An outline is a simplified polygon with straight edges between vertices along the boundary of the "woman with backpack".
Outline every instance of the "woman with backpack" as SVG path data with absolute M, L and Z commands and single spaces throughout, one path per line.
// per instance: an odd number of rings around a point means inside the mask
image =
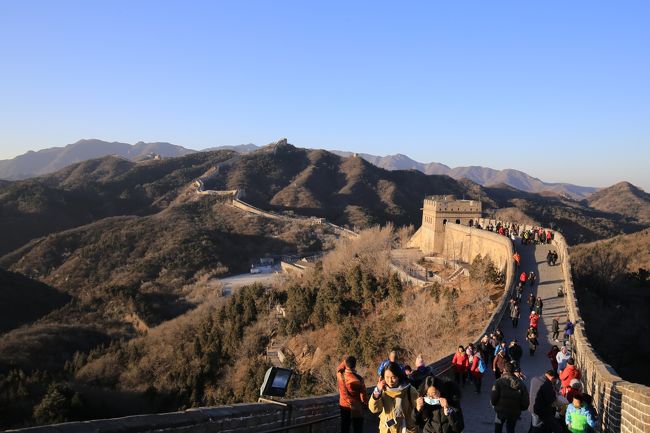
M 483 358 L 483 354 L 478 350 L 473 357 L 473 361 L 470 367 L 470 372 L 473 378 L 473 382 L 475 387 L 475 393 L 479 395 L 481 391 L 482 379 L 487 367 L 485 362 Z
M 386 433 L 396 432 L 417 433 L 418 428 L 415 422 L 415 418 L 416 402 L 419 397 L 418 392 L 409 383 L 404 373 L 399 365 L 391 361 L 382 372 L 381 377 L 370 398 L 368 404 L 369 409 L 372 413 L 379 414 L 379 433 Z

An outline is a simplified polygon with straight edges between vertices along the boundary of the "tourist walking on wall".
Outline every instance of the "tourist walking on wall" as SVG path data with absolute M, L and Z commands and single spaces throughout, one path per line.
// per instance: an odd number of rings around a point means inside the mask
M 558 373 L 562 374 L 561 373 L 566 367 L 568 362 L 571 358 L 571 354 L 567 348 L 566 346 L 563 346 L 559 352 L 557 353 L 556 358 L 558 365 Z
M 392 433 L 396 432 L 403 433 L 417 433 L 417 427 L 415 423 L 415 408 L 416 402 L 419 396 L 417 391 L 409 384 L 402 369 L 398 364 L 391 362 L 385 367 L 368 403 L 369 410 L 373 413 L 379 414 L 379 429 L 380 433 Z
M 420 390 L 421 397 L 417 398 L 415 420 L 417 425 L 421 428 L 423 433 L 461 433 L 464 428 L 464 421 L 462 411 L 458 399 L 451 390 L 454 384 L 442 382 L 438 377 L 428 376 Z
M 528 280 L 530 283 L 531 287 L 533 287 L 535 283 L 536 279 L 536 275 L 534 271 L 530 271 L 529 275 L 528 276 Z
M 480 340 L 479 344 L 479 348 L 483 356 L 483 358 L 487 365 L 491 365 L 491 363 L 495 347 L 491 343 L 489 335 L 484 335 L 482 339 Z
M 555 317 L 553 320 L 552 325 L 552 339 L 556 342 L 558 342 L 559 334 L 559 317 Z
M 564 344 L 566 344 L 570 339 L 574 332 L 574 324 L 569 320 L 567 320 L 564 330 Z
M 534 293 L 530 293 L 527 299 L 527 304 L 529 307 L 529 312 L 532 312 L 534 309 L 535 300 L 535 296 L 532 294 Z
M 534 356 L 536 350 L 539 343 L 537 336 L 537 334 L 533 328 L 529 328 L 528 331 L 526 339 L 528 343 L 530 356 Z
M 389 353 L 389 357 L 381 363 L 377 370 L 378 376 L 379 377 L 381 377 L 384 369 L 390 362 L 398 364 L 403 371 L 404 367 L 403 365 L 399 363 L 399 349 L 395 348 Z
M 506 351 L 507 350 L 503 349 L 498 351 L 493 361 L 493 366 L 492 364 L 494 375 L 495 375 L 495 379 L 499 379 L 503 373 L 509 361 L 507 357 Z
M 512 361 L 517 365 L 515 366 L 520 366 L 520 362 L 523 355 L 523 349 L 518 343 L 516 339 L 514 339 L 510 344 L 508 348 L 508 352 L 507 352 L 509 356 L 511 361 Z
M 424 381 L 425 378 L 430 375 L 430 369 L 427 367 L 422 355 L 417 355 L 415 362 L 416 369 L 412 373 L 409 379 L 411 384 L 414 388 L 418 389 Z
M 366 388 L 363 378 L 356 371 L 356 358 L 353 356 L 349 356 L 338 366 L 337 373 L 337 378 L 339 393 L 339 400 L 341 427 L 341 433 L 348 433 L 352 425 L 354 433 L 363 433 L 363 428 L 364 410 L 367 405 Z
M 567 408 L 565 416 L 565 422 L 568 428 L 571 433 L 583 433 L 595 428 L 595 420 L 588 405 L 584 401 L 584 395 L 575 395 Z
M 531 394 L 529 410 L 532 416 L 531 423 L 532 421 L 531 433 L 553 433 L 561 431 L 558 424 L 555 419 L 557 394 L 555 390 L 555 383 L 559 379 L 556 370 L 548 370 L 543 377 L 531 379 Z
M 513 374 L 514 368 L 512 364 L 507 363 L 502 376 L 494 383 L 491 393 L 491 403 L 495 411 L 495 433 L 501 433 L 505 424 L 507 433 L 514 433 L 516 423 L 522 411 L 527 409 L 529 405 L 529 396 L 526 387 L 522 381 Z
M 469 367 L 468 357 L 463 346 L 459 345 L 457 351 L 452 360 L 452 364 L 454 371 L 455 383 L 465 385 L 467 372 Z
M 530 322 L 529 326 L 535 330 L 536 333 L 538 330 L 538 324 L 540 317 L 534 310 L 530 314 L 529 318 Z
M 478 350 L 475 355 L 472 363 L 470 367 L 470 372 L 472 375 L 475 389 L 475 393 L 478 394 L 481 392 L 482 379 L 484 374 L 487 369 L 487 364 L 484 359 L 484 355 Z
M 583 395 L 583 388 L 582 384 L 579 379 L 572 379 L 570 383 L 570 386 L 566 394 L 566 397 L 567 401 L 572 402 L 575 395 Z
M 515 328 L 518 326 L 518 322 L 520 317 L 520 310 L 518 305 L 515 304 L 511 306 L 511 317 L 513 328 Z
M 559 375 L 561 382 L 561 389 L 562 395 L 566 396 L 571 387 L 571 381 L 575 379 L 580 380 L 581 378 L 581 374 L 579 370 L 575 365 L 575 362 L 573 358 L 568 358 L 566 366 Z
M 543 301 L 541 297 L 539 296 L 538 296 L 535 302 L 534 310 L 537 314 L 541 316 L 542 315 L 543 307 Z
M 547 356 L 550 360 L 551 364 L 553 370 L 557 372 L 558 368 L 557 354 L 561 351 L 557 345 L 553 345 L 547 354 Z

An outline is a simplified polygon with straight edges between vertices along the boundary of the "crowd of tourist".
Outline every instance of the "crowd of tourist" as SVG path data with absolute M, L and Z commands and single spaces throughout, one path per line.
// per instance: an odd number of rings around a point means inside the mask
M 544 301 L 541 296 L 536 296 L 537 275 L 532 271 L 520 273 L 515 292 L 509 302 L 509 311 L 513 332 L 517 332 L 521 315 L 521 302 L 525 288 L 531 288 L 526 300 L 528 308 L 528 324 L 525 328 L 522 339 L 529 349 L 526 357 L 517 337 L 507 340 L 499 326 L 475 344 L 459 345 L 450 362 L 454 380 L 446 380 L 433 374 L 420 355 L 415 358 L 414 368 L 401 363 L 399 351 L 395 348 L 377 369 L 378 382 L 369 396 L 362 378 L 355 372 L 356 360 L 350 356 L 339 366 L 338 377 L 341 413 L 341 432 L 348 433 L 352 426 L 355 433 L 363 431 L 363 415 L 365 408 L 379 415 L 379 432 L 384 433 L 461 433 L 464 428 L 464 417 L 461 402 L 461 394 L 468 384 L 475 394 L 481 395 L 484 376 L 492 371 L 494 382 L 488 397 L 495 413 L 494 433 L 513 433 L 523 411 L 529 411 L 531 415 L 530 433 L 579 433 L 595 431 L 596 419 L 591 396 L 584 392 L 580 372 L 573 357 L 570 343 L 575 327 L 568 318 L 563 326 L 563 338 L 560 342 L 561 317 L 555 316 L 552 320 L 550 340 L 540 339 L 539 328 L 544 312 Z M 549 345 L 547 356 L 551 367 L 542 375 L 528 379 L 521 369 L 527 358 L 535 357 L 537 349 Z M 512 232 L 522 236 L 523 245 L 533 242 L 546 243 L 552 239 L 552 232 L 539 229 L 519 231 L 517 226 L 489 228 L 507 236 Z M 549 250 L 548 264 L 552 266 L 557 259 Z M 521 254 L 515 253 L 514 260 L 517 267 L 521 266 Z

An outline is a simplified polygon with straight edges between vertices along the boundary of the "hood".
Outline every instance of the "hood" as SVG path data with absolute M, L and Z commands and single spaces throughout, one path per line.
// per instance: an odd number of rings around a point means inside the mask
M 516 377 L 511 375 L 505 374 L 502 377 L 508 381 L 509 386 L 513 389 L 517 390 L 517 389 L 521 388 L 522 384 L 522 382 Z

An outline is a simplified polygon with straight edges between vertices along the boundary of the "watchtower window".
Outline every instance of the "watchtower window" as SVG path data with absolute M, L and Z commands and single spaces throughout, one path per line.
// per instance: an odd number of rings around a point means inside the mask
M 447 222 L 447 219 L 443 219 L 443 224 L 444 226 Z
M 470 219 L 469 222 L 469 227 L 473 227 L 474 223 L 473 219 Z
M 456 224 L 460 224 L 461 223 L 460 219 L 456 219 Z

